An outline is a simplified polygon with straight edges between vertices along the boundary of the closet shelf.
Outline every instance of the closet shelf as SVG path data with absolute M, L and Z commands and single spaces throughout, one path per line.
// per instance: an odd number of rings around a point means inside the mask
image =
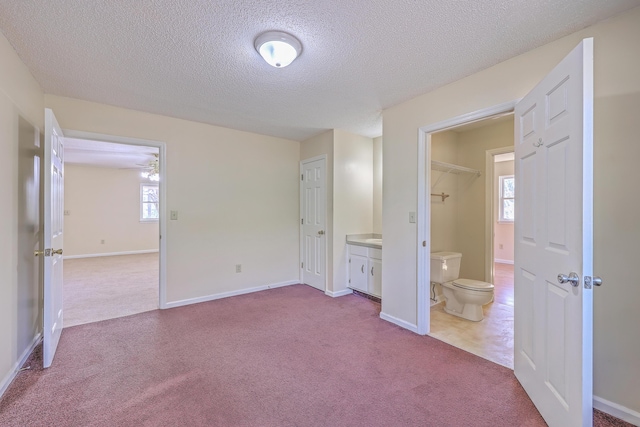
M 434 170 L 454 174 L 471 174 L 475 175 L 479 177 L 482 173 L 478 170 L 439 161 L 433 160 L 431 162 L 431 169 Z

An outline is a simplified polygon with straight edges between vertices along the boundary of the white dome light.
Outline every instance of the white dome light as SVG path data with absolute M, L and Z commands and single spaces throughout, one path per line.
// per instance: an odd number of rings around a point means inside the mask
M 267 63 L 275 67 L 280 68 L 285 67 L 295 60 L 300 54 L 302 50 L 302 45 L 296 38 L 289 34 L 278 31 L 271 31 L 262 34 L 256 38 L 254 45 L 256 49 Z

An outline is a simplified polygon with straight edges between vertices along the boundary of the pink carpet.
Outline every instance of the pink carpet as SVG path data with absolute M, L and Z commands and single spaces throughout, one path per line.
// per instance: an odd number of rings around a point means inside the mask
M 37 369 L 20 373 L 0 402 L 0 425 L 5 426 L 399 426 L 537 426 L 546 425 L 514 377 L 513 371 L 433 339 L 414 334 L 379 319 L 379 304 L 354 295 L 333 299 L 307 286 L 299 285 L 168 310 L 151 312 L 64 329 L 53 367 L 47 370 Z M 39 354 L 34 354 L 32 363 L 40 363 Z M 615 425 L 601 419 L 596 425 Z

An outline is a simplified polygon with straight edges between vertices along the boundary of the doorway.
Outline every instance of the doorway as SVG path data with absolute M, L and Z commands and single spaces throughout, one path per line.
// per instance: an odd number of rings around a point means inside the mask
M 473 321 L 453 315 L 445 310 L 451 310 L 450 301 L 445 305 L 446 289 L 440 283 L 430 282 L 430 313 L 431 327 L 429 335 L 509 368 L 513 368 L 513 280 L 512 265 L 506 267 L 511 276 L 500 264 L 493 265 L 494 253 L 484 241 L 488 227 L 491 237 L 503 224 L 493 217 L 499 210 L 494 199 L 499 193 L 493 188 L 497 182 L 493 170 L 504 172 L 493 164 L 505 150 L 513 151 L 513 114 L 499 114 L 492 117 L 440 131 L 431 134 L 430 189 L 430 252 L 450 252 L 461 254 L 460 271 L 457 277 L 494 284 L 494 299 L 483 302 L 481 320 Z M 503 225 L 511 230 L 511 234 L 495 240 L 504 247 L 513 248 L 513 223 Z M 501 212 L 513 219 L 513 199 L 506 200 L 507 212 Z M 512 181 L 505 181 L 513 184 L 513 162 L 499 162 L 500 167 L 508 165 Z M 492 163 L 486 164 L 487 155 Z M 511 243 L 506 241 L 510 235 Z
M 65 130 L 65 192 L 64 213 L 65 235 L 64 302 L 65 327 L 130 315 L 164 307 L 166 299 L 165 293 L 166 249 L 162 237 L 165 226 L 165 153 L 164 144 L 159 142 L 100 135 Z
M 487 184 L 486 197 L 486 205 L 491 207 L 491 212 L 488 212 L 491 220 L 486 222 L 490 230 L 488 234 L 490 237 L 487 250 L 492 256 L 488 261 L 487 271 L 492 273 L 489 282 L 494 284 L 495 288 L 494 302 L 514 307 L 514 258 L 515 194 L 515 167 L 514 152 L 511 146 L 498 149 L 488 150 L 486 154 L 487 159 L 486 178 Z

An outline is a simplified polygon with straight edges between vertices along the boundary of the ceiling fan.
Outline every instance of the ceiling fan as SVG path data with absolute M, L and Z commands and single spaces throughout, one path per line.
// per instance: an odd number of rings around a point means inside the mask
M 140 170 L 149 174 L 150 175 L 159 175 L 159 157 L 157 153 L 152 153 L 154 159 L 146 163 L 136 163 L 136 167 L 119 168 L 122 169 L 133 169 Z
M 137 163 L 135 167 L 122 168 L 120 169 L 137 170 L 141 171 L 141 175 L 142 177 L 151 181 L 159 181 L 159 155 L 155 153 L 151 153 L 155 158 L 146 163 Z

